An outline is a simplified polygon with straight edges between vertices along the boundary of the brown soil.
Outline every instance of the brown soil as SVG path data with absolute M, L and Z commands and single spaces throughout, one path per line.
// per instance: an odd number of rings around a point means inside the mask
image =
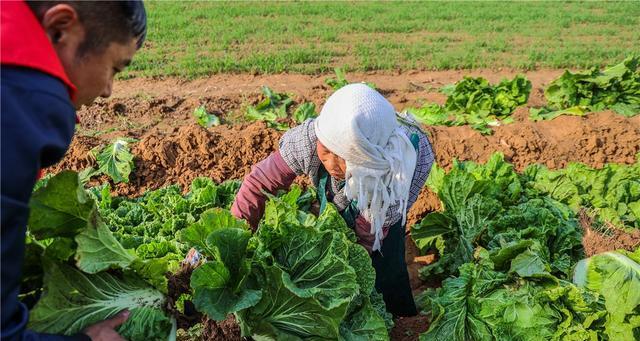
M 168 280 L 168 309 L 176 318 L 178 327 L 186 330 L 203 319 L 202 315 L 195 308 L 191 301 L 186 301 L 184 305 L 184 314 L 175 309 L 177 301 L 182 294 L 188 294 L 191 292 L 190 285 L 190 278 L 194 268 L 191 266 L 183 264 L 181 268 L 175 273 L 169 275 Z
M 229 315 L 227 319 L 221 322 L 217 322 L 214 320 L 209 319 L 205 317 L 202 322 L 203 324 L 202 341 L 239 341 L 244 340 L 242 339 L 239 325 L 233 315 Z
M 278 91 L 291 93 L 321 105 L 332 90 L 325 85 L 325 78 L 334 77 L 334 74 L 314 75 L 286 74 L 262 75 L 240 74 L 222 74 L 196 80 L 185 80 L 173 78 L 151 80 L 142 78 L 120 81 L 115 84 L 113 98 L 160 98 L 176 96 L 198 100 L 208 98 L 215 100 L 219 98 L 243 99 L 260 91 L 261 86 L 266 85 Z M 348 73 L 346 76 L 349 81 L 356 82 L 365 81 L 374 83 L 398 109 L 428 100 L 436 101 L 446 99 L 436 91 L 441 86 L 454 83 L 466 76 L 483 77 L 492 82 L 498 82 L 504 78 L 511 78 L 518 73 L 524 74 L 532 83 L 533 88 L 528 105 L 539 106 L 544 103 L 543 90 L 546 85 L 562 74 L 563 70 L 541 70 L 522 72 L 504 68 L 496 70 L 487 69 L 471 70 L 421 71 L 398 72 L 394 71 Z
M 636 155 L 640 150 L 640 117 L 628 119 L 610 112 L 604 112 L 582 117 L 561 117 L 553 121 L 541 122 L 525 121 L 496 128 L 492 136 L 483 136 L 468 127 L 428 127 L 438 164 L 448 169 L 453 158 L 485 162 L 495 150 L 503 152 L 507 160 L 513 163 L 518 171 L 533 163 L 542 163 L 551 168 L 561 168 L 571 161 L 582 162 L 595 167 L 600 167 L 609 162 L 633 164 Z M 166 129 L 154 128 L 143 134 L 133 148 L 133 152 L 136 157 L 136 169 L 129 184 L 120 184 L 114 188 L 119 195 L 137 195 L 144 191 L 173 183 L 188 184 L 196 176 L 208 176 L 218 181 L 229 179 L 239 179 L 246 175 L 252 165 L 276 150 L 281 133 L 260 123 L 218 126 L 207 130 L 187 121 L 178 126 Z M 110 142 L 106 137 L 92 137 L 79 135 L 74 141 L 67 155 L 63 161 L 48 171 L 55 172 L 65 169 L 81 170 L 94 164 L 87 152 L 94 146 Z M 437 200 L 425 192 L 410 214 L 410 220 L 414 221 L 425 212 L 437 208 Z
M 593 220 L 585 211 L 581 211 L 579 216 L 581 225 L 584 229 L 583 244 L 586 256 L 589 257 L 599 253 L 623 249 L 629 251 L 635 251 L 640 245 L 640 230 L 626 231 L 607 225 L 600 227 L 595 226 L 596 223 Z
M 136 173 L 128 186 L 120 186 L 118 190 L 127 194 L 149 188 L 155 188 L 175 183 L 185 186 L 198 176 L 204 176 L 212 178 L 217 182 L 221 182 L 227 179 L 242 179 L 250 170 L 251 166 L 265 158 L 276 149 L 281 134 L 274 130 L 268 129 L 263 122 L 234 126 L 222 126 L 209 130 L 203 128 L 197 125 L 188 125 L 175 129 L 171 132 L 148 135 L 142 138 L 132 152 L 139 157 L 136 162 Z
M 585 163 L 594 167 L 600 167 L 609 162 L 629 164 L 635 162 L 635 156 L 640 150 L 640 117 L 627 119 L 612 112 L 604 112 L 581 117 L 560 117 L 551 121 L 536 122 L 524 121 L 496 128 L 492 136 L 483 136 L 467 127 L 429 127 L 438 164 L 447 166 L 453 158 L 483 162 L 487 160 L 493 152 L 499 151 L 505 154 L 505 158 L 513 164 L 518 171 L 531 164 L 541 163 L 551 168 L 563 168 L 569 162 L 575 161 Z
M 95 147 L 97 147 L 104 143 L 99 138 L 87 136 L 76 135 L 73 140 L 70 147 L 62 161 L 47 170 L 50 172 L 57 173 L 57 172 L 68 169 L 79 171 L 96 165 L 95 159 L 90 152 Z
M 241 115 L 243 104 L 255 104 L 260 97 L 260 86 L 267 85 L 277 91 L 290 93 L 297 102 L 313 101 L 319 109 L 333 90 L 324 84 L 324 80 L 331 75 L 322 75 L 314 76 L 291 74 L 265 75 L 257 76 L 243 74 L 239 75 L 218 75 L 208 78 L 188 81 L 172 78 L 160 80 L 136 79 L 116 82 L 113 98 L 106 100 L 99 99 L 96 103 L 79 111 L 81 122 L 81 135 L 99 135 L 105 138 L 120 136 L 138 137 L 154 128 L 165 130 L 195 121 L 191 114 L 196 107 L 204 105 L 208 111 L 221 117 L 223 121 L 233 122 Z M 351 81 L 372 81 L 398 110 L 410 107 L 418 106 L 427 101 L 443 103 L 446 98 L 437 91 L 441 86 L 453 83 L 466 75 L 485 77 L 492 82 L 496 82 L 503 78 L 512 77 L 516 73 L 507 69 L 498 70 L 452 71 L 442 71 L 426 72 L 422 71 L 353 73 L 346 76 Z M 528 106 L 539 106 L 544 103 L 543 89 L 548 83 L 561 74 L 562 70 L 538 70 L 524 73 L 534 83 Z
M 208 130 L 193 124 L 175 128 L 168 132 L 152 132 L 145 135 L 132 147 L 132 152 L 135 156 L 135 170 L 131 175 L 129 183 L 121 183 L 113 186 L 116 194 L 132 196 L 139 195 L 146 191 L 177 183 L 186 188 L 195 177 L 204 176 L 212 178 L 218 183 L 228 179 L 241 179 L 249 172 L 252 165 L 265 158 L 276 149 L 281 133 L 267 127 L 262 121 L 256 123 L 231 126 L 219 126 Z M 95 160 L 87 156 L 87 152 L 94 146 L 101 143 L 97 138 L 79 137 L 74 140 L 66 157 L 62 162 L 47 171 L 55 173 L 64 169 L 81 170 L 90 166 L 95 166 Z M 99 180 L 109 180 L 104 178 Z
M 140 140 L 134 147 L 137 169 L 130 184 L 115 186 L 118 194 L 135 195 L 148 188 L 155 188 L 174 182 L 186 184 L 195 176 L 210 176 L 219 181 L 229 178 L 242 178 L 253 164 L 273 151 L 281 134 L 260 124 L 236 124 L 245 105 L 254 103 L 260 99 L 260 86 L 267 84 L 278 90 L 291 92 L 297 102 L 314 101 L 319 108 L 332 90 L 322 83 L 327 76 L 283 75 L 266 76 L 236 75 L 222 75 L 200 80 L 186 82 L 175 79 L 149 81 L 140 79 L 118 82 L 114 99 L 102 100 L 79 111 L 81 122 L 77 137 L 64 161 L 50 170 L 72 169 L 79 170 L 93 164 L 86 152 L 93 147 L 121 136 L 132 137 Z M 502 151 L 519 171 L 529 164 L 539 162 L 553 168 L 564 167 L 568 161 L 578 161 L 598 168 L 607 162 L 632 163 L 640 149 L 640 116 L 630 120 L 610 112 L 592 114 L 585 117 L 562 117 L 546 122 L 532 122 L 527 119 L 528 107 L 521 107 L 515 113 L 516 123 L 495 128 L 495 133 L 490 136 L 483 136 L 468 127 L 427 127 L 432 140 L 437 161 L 440 165 L 448 167 L 452 159 L 484 161 L 495 151 Z M 472 71 L 412 72 L 401 74 L 374 73 L 370 74 L 352 74 L 348 76 L 352 81 L 366 80 L 373 81 L 398 109 L 418 105 L 425 100 L 443 102 L 444 96 L 436 92 L 437 87 L 457 81 L 465 74 L 485 77 L 492 81 L 513 76 L 513 71 Z M 534 85 L 528 106 L 538 106 L 544 103 L 543 87 L 561 72 L 552 70 L 527 72 Z M 224 125 L 207 130 L 197 127 L 191 112 L 201 104 L 232 126 Z M 412 221 L 430 209 L 437 208 L 437 201 L 424 194 L 410 215 Z
M 395 325 L 390 334 L 391 340 L 396 341 L 413 341 L 418 340 L 420 334 L 426 332 L 429 326 L 429 321 L 427 316 L 419 315 L 412 317 L 405 317 L 399 318 L 394 321 Z

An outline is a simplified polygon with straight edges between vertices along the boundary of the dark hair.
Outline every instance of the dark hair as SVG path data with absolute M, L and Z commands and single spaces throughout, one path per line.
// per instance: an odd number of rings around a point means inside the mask
M 85 39 L 78 49 L 78 55 L 82 56 L 89 52 L 98 53 L 103 52 L 111 42 L 125 43 L 132 38 L 137 38 L 137 48 L 141 48 L 146 36 L 146 12 L 142 0 L 130 0 L 128 1 L 101 1 L 97 2 L 91 1 L 26 1 L 34 13 L 41 21 L 46 10 L 58 4 L 65 3 L 71 6 L 77 11 L 79 18 L 85 29 L 86 34 Z

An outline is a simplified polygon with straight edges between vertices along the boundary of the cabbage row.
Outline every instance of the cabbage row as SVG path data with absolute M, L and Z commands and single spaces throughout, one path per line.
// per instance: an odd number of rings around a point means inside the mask
M 167 340 L 175 331 L 175 320 L 165 312 L 167 287 L 166 273 L 177 269 L 179 258 L 174 255 L 153 259 L 143 259 L 137 256 L 133 250 L 127 250 L 118 241 L 103 220 L 93 197 L 83 187 L 76 172 L 65 171 L 53 177 L 33 194 L 28 225 L 26 271 L 23 280 L 23 291 L 33 283 L 42 283 L 41 295 L 37 290 L 31 294 L 36 297 L 41 296 L 31 311 L 29 328 L 41 332 L 74 335 L 90 325 L 113 316 L 125 308 L 130 310 L 131 316 L 118 330 L 128 340 Z
M 168 253 L 176 253 L 185 254 L 189 246 L 180 244 L 175 238 L 176 233 L 184 229 L 198 220 L 202 212 L 215 207 L 230 208 L 240 185 L 240 181 L 228 181 L 218 185 L 208 178 L 197 178 L 191 183 L 189 192 L 184 196 L 179 185 L 174 185 L 148 192 L 139 198 L 131 199 L 123 197 L 111 197 L 109 184 L 91 188 L 90 192 L 96 200 L 100 213 L 118 241 L 127 249 L 134 249 L 141 258 L 155 258 L 163 256 Z
M 190 280 L 190 290 L 182 294 L 176 305 L 184 304 L 184 300 L 191 300 L 199 312 L 214 320 L 221 321 L 234 314 L 244 336 L 271 339 L 295 339 L 386 340 L 393 324 L 380 295 L 374 291 L 375 275 L 367 251 L 355 242 L 355 236 L 335 209 L 331 206 L 319 217 L 304 212 L 314 194 L 294 187 L 291 192 L 271 198 L 259 231 L 253 234 L 245 223 L 234 218 L 228 210 L 238 187 L 237 181 L 217 185 L 207 179 L 195 179 L 187 195 L 182 195 L 177 186 L 152 191 L 137 199 L 111 198 L 108 185 L 85 190 L 76 172 L 62 172 L 40 185 L 33 195 L 31 216 L 28 225 L 28 260 L 23 281 L 23 300 L 31 305 L 30 328 L 40 332 L 74 334 L 94 323 L 113 316 L 123 309 L 130 309 L 131 317 L 118 330 L 128 340 L 175 340 L 177 324 L 172 312 L 181 311 L 184 307 L 172 307 L 168 295 L 168 277 L 177 272 L 188 248 L 194 247 L 204 256 L 201 264 L 194 270 Z
M 234 218 L 228 210 L 216 209 L 205 212 L 199 222 L 182 231 L 180 238 L 185 244 L 194 245 L 207 259 L 192 273 L 191 282 L 195 307 L 214 320 L 222 321 L 230 314 L 234 314 L 244 335 L 258 339 L 291 340 L 301 339 L 382 340 L 388 339 L 388 330 L 392 325 L 391 318 L 386 312 L 381 296 L 374 291 L 375 274 L 367 251 L 356 243 L 356 238 L 334 207 L 329 206 L 319 218 L 299 210 L 297 204 L 301 191 L 296 189 L 279 198 L 274 198 L 267 204 L 265 217 L 258 231 L 253 235 L 247 224 Z
M 610 223 L 619 228 L 624 229 L 640 228 L 640 155 L 638 155 L 636 163 L 632 165 L 608 164 L 600 169 L 595 169 L 579 163 L 570 163 L 566 168 L 558 170 L 550 170 L 544 166 L 534 165 L 527 168 L 524 174 L 528 187 L 537 192 L 545 194 L 567 205 L 575 211 L 585 207 L 594 213 L 601 223 Z
M 626 59 L 621 63 L 601 71 L 598 67 L 585 71 L 573 73 L 567 70 L 557 79 L 552 82 L 545 91 L 545 97 L 549 106 L 541 108 L 531 108 L 530 113 L 530 118 L 535 121 L 552 119 L 561 115 L 568 115 L 583 116 L 590 112 L 599 111 L 610 109 L 621 115 L 631 117 L 640 113 L 640 56 L 634 56 Z
M 567 205 L 570 201 L 559 184 L 548 182 L 551 176 L 544 177 L 546 169 L 534 165 L 519 176 L 500 154 L 495 154 L 484 166 L 471 162 L 455 162 L 451 171 L 447 173 L 436 166 L 427 184 L 440 198 L 444 210 L 429 214 L 412 229 L 412 237 L 421 250 L 435 249 L 440 256 L 437 261 L 421 270 L 421 277 L 443 277 L 442 288 L 426 291 L 419 300 L 424 312 L 431 315 L 432 321 L 429 330 L 421 336 L 421 340 L 634 340 L 640 338 L 640 248 L 633 253 L 622 251 L 599 255 L 585 261 L 581 242 L 582 234 L 574 209 L 593 202 L 594 190 L 573 178 L 564 179 L 576 188 L 588 188 L 582 193 L 574 192 L 573 208 Z M 629 196 L 612 194 L 633 189 L 640 179 L 636 166 L 608 166 L 600 172 L 586 168 L 584 176 L 616 178 L 603 197 L 615 198 L 626 207 Z M 570 168 L 561 172 L 572 172 Z
M 43 332 L 73 334 L 126 308 L 131 310 L 132 318 L 118 330 L 129 340 L 167 340 L 176 337 L 175 312 L 184 312 L 184 301 L 191 301 L 198 311 L 219 322 L 234 314 L 243 334 L 258 339 L 296 339 L 385 340 L 393 323 L 380 296 L 373 290 L 375 274 L 367 254 L 335 209 L 330 206 L 319 218 L 307 212 L 315 193 L 297 188 L 270 198 L 258 231 L 254 233 L 228 211 L 239 185 L 237 181 L 216 184 L 204 177 L 194 180 L 185 196 L 177 185 L 163 188 L 134 199 L 111 197 L 109 184 L 85 190 L 77 173 L 63 172 L 38 185 L 31 202 L 22 298 L 32 308 L 30 328 Z M 581 243 L 582 233 L 575 216 L 578 209 L 589 206 L 600 220 L 625 228 L 637 228 L 640 181 L 640 161 L 630 166 L 608 165 L 598 171 L 576 163 L 555 172 L 540 166 L 531 166 L 519 175 L 498 153 L 483 165 L 470 162 L 456 162 L 449 173 L 435 166 L 427 184 L 439 195 L 444 210 L 429 214 L 412 229 L 412 236 L 421 250 L 435 249 L 440 255 L 438 261 L 422 269 L 421 276 L 444 278 L 442 288 L 425 292 L 419 300 L 425 312 L 433 316 L 429 331 L 422 336 L 427 340 L 557 339 L 578 340 L 631 340 L 640 336 L 639 252 L 609 252 L 585 260 Z M 193 246 L 204 258 L 190 278 L 190 288 L 174 303 L 175 297 L 168 299 L 168 278 L 178 271 L 187 251 Z
M 529 118 L 534 121 L 549 120 L 562 115 L 584 116 L 590 112 L 602 111 L 609 109 L 627 117 L 631 117 L 640 114 L 640 57 L 632 56 L 620 63 L 602 70 L 596 67 L 589 70 L 574 73 L 567 70 L 558 78 L 551 82 L 545 91 L 547 106 L 540 108 L 531 108 Z M 466 77 L 452 85 L 445 86 L 439 91 L 448 97 L 444 105 L 427 102 L 423 107 L 406 109 L 422 123 L 428 125 L 460 126 L 468 125 L 483 134 L 492 134 L 491 127 L 513 122 L 512 114 L 517 107 L 527 103 L 531 90 L 531 82 L 522 74 L 510 79 L 505 79 L 495 85 L 490 84 L 487 80 L 481 77 Z

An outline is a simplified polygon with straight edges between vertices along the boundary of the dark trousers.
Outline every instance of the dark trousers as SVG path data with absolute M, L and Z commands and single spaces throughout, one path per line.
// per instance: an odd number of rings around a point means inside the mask
M 381 252 L 375 251 L 372 256 L 372 264 L 376 272 L 376 279 L 375 286 L 377 291 L 382 294 L 388 311 L 395 316 L 413 316 L 417 314 L 417 311 L 410 285 L 409 276 L 405 260 L 405 233 L 404 228 L 399 221 L 397 224 L 391 227 L 387 236 L 383 241 Z

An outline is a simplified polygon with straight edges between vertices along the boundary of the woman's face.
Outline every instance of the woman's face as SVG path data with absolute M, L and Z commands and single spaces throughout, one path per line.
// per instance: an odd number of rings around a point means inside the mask
M 344 180 L 346 171 L 346 162 L 341 158 L 327 149 L 319 140 L 317 143 L 317 151 L 319 158 L 327 171 L 331 176 L 339 180 Z

